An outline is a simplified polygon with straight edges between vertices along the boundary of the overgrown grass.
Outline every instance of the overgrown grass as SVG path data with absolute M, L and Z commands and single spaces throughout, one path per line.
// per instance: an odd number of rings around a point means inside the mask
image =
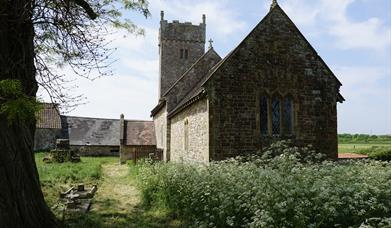
M 47 164 L 42 161 L 46 153 L 36 153 L 35 158 L 40 179 L 41 185 L 44 195 L 46 201 L 50 207 L 54 206 L 58 201 L 60 192 L 65 190 L 76 184 L 81 183 L 89 185 L 94 184 L 98 184 L 102 174 L 101 165 L 105 163 L 110 162 L 118 161 L 118 158 L 98 157 L 82 157 L 81 162 L 77 163 L 72 163 L 68 162 L 64 163 L 51 163 Z
M 350 153 L 365 154 L 369 156 L 369 158 L 377 159 L 378 160 L 382 160 L 386 161 L 386 160 L 390 161 L 391 159 L 391 144 L 339 144 L 339 153 Z
M 367 152 L 371 149 L 376 147 L 377 148 L 382 148 L 387 149 L 385 148 L 391 149 L 391 144 L 383 144 L 359 143 L 353 144 L 355 143 L 340 143 L 338 146 L 338 152 L 341 153 L 355 153 L 364 154 L 362 153 Z
M 94 198 L 91 211 L 86 214 L 73 214 L 65 216 L 63 221 L 62 212 L 58 210 L 52 210 L 65 227 L 81 227 L 85 228 L 110 227 L 180 227 L 180 222 L 171 217 L 168 211 L 162 208 L 151 208 L 147 209 L 140 204 L 140 195 L 135 182 L 136 169 L 129 170 L 127 166 L 119 166 L 119 157 L 81 157 L 81 163 L 56 163 L 46 164 L 42 162 L 45 153 L 36 153 L 36 159 L 37 165 L 40 176 L 42 189 L 44 193 L 45 199 L 50 207 L 58 203 L 59 193 L 67 189 L 72 185 L 80 183 L 84 183 L 88 185 L 97 184 L 98 190 Z
M 225 162 L 213 163 L 208 166 L 201 166 L 181 164 L 168 164 L 158 163 L 153 165 L 146 163 L 139 166 L 139 181 L 142 191 L 143 202 L 148 206 L 159 206 L 169 209 L 178 216 L 188 221 L 188 226 L 197 227 L 344 227 L 352 226 L 357 227 L 366 222 L 383 223 L 379 227 L 391 226 L 391 163 L 375 161 L 363 161 L 333 162 L 327 161 L 320 163 L 304 162 L 294 153 L 287 153 L 271 159 L 259 158 L 246 162 L 235 160 Z

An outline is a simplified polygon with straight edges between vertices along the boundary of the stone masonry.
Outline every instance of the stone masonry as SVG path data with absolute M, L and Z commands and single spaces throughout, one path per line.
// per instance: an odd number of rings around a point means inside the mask
M 171 157 L 171 161 L 182 162 L 201 163 L 205 163 L 209 162 L 209 124 L 208 103 L 207 99 L 202 99 L 195 103 L 189 108 L 175 116 L 171 120 L 171 147 L 170 151 Z M 188 129 L 188 133 L 184 134 L 186 126 Z M 183 145 L 188 141 L 188 146 Z M 184 138 L 188 136 L 188 140 Z
M 162 10 L 161 14 L 161 18 L 159 36 L 160 69 L 160 77 L 159 96 L 161 97 L 187 69 L 189 69 L 192 64 L 204 54 L 205 46 L 205 37 L 206 29 L 205 16 L 203 16 L 203 22 L 199 25 L 193 25 L 189 22 L 181 23 L 178 21 L 169 22 L 164 19 L 164 13 Z
M 315 149 L 333 159 L 337 159 L 337 101 L 342 103 L 344 99 L 339 91 L 342 84 L 340 82 L 275 0 L 269 12 L 240 44 L 222 60 L 212 47 L 204 54 L 205 34 L 205 19 L 200 26 L 177 22 L 167 23 L 162 16 L 160 32 L 160 95 L 159 103 L 152 111 L 157 141 L 157 147 L 164 150 L 164 161 L 205 162 L 216 160 L 221 160 L 239 155 L 261 152 L 273 142 L 288 139 L 300 146 L 313 145 Z M 193 55 L 184 61 L 182 51 L 185 47 Z
M 300 145 L 312 144 L 318 151 L 326 154 L 332 158 L 337 158 L 337 101 L 342 101 L 339 92 L 341 84 L 331 71 L 281 8 L 276 4 L 268 14 L 245 39 L 223 62 L 204 85 L 210 100 L 211 144 L 211 160 L 219 160 L 238 155 L 260 151 L 275 140 L 290 139 Z M 286 97 L 293 97 L 293 133 L 288 135 L 283 132 L 276 134 L 269 133 L 262 136 L 260 129 L 260 97 L 263 95 L 269 98 L 268 104 L 270 109 L 271 98 L 276 97 L 281 100 Z M 283 121 L 281 121 L 282 129 L 284 129 Z

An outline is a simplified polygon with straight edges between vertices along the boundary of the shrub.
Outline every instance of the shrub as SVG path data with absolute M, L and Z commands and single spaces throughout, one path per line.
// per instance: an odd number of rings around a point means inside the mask
M 378 160 L 387 161 L 391 161 L 391 148 L 383 147 L 372 147 L 372 148 L 371 152 L 368 153 L 369 157 Z
M 213 163 L 207 166 L 179 164 L 140 164 L 138 176 L 144 203 L 148 206 L 156 205 L 166 207 L 189 222 L 189 226 L 198 227 L 310 227 L 359 226 L 374 218 L 391 218 L 391 169 L 388 162 L 372 161 L 349 161 L 341 163 L 326 161 L 321 163 L 305 162 L 295 153 L 284 153 L 276 157 L 248 159 L 246 161 L 234 159 L 228 161 Z M 283 146 L 282 150 L 299 151 L 297 148 L 289 149 Z

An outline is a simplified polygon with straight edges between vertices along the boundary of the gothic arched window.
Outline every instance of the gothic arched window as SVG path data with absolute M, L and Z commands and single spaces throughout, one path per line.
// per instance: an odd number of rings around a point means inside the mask
M 274 96 L 272 100 L 272 134 L 275 135 L 279 135 L 281 131 L 280 130 L 281 123 L 280 118 L 281 115 L 280 100 L 278 97 Z
M 284 100 L 284 124 L 285 134 L 291 135 L 293 132 L 293 105 L 292 98 L 290 97 L 286 97 Z
M 261 134 L 263 135 L 267 135 L 268 133 L 268 98 L 265 96 L 261 96 L 260 103 L 260 126 Z

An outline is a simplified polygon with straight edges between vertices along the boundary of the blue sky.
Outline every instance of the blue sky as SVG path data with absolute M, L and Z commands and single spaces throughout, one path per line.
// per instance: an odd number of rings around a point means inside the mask
M 341 92 L 347 101 L 338 105 L 338 129 L 340 133 L 391 134 L 391 0 L 278 0 L 280 5 L 290 17 L 343 84 Z M 70 93 L 83 94 L 88 98 L 88 103 L 79 107 L 70 113 L 72 115 L 111 118 L 118 118 L 122 112 L 129 119 L 150 119 L 149 115 L 152 108 L 156 105 L 158 98 L 158 34 L 160 15 L 160 10 L 164 10 L 166 20 L 190 21 L 194 24 L 201 23 L 203 13 L 207 16 L 207 38 L 214 39 L 214 48 L 223 57 L 235 47 L 268 12 L 272 0 L 249 0 L 245 1 L 229 0 L 149 0 L 152 18 L 146 19 L 132 12 L 126 15 L 147 32 L 142 38 L 119 32 L 109 38 L 113 40 L 112 46 L 118 48 L 113 57 L 118 60 L 113 66 L 114 76 L 91 81 L 80 78 L 75 83 L 80 87 Z M 71 76 L 71 71 L 63 70 Z

